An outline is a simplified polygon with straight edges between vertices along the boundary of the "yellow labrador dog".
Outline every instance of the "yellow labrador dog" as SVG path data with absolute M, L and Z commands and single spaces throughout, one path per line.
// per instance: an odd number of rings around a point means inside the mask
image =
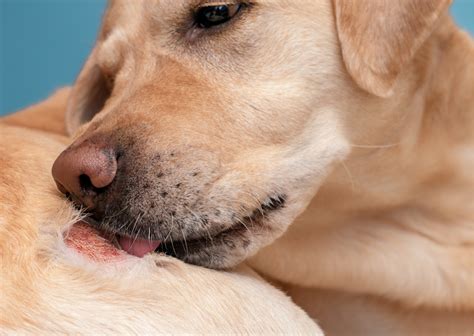
M 196 0 L 116 1 L 110 3 L 96 44 L 75 85 L 68 107 L 67 127 L 76 140 L 54 163 L 53 174 L 59 189 L 89 213 L 88 223 L 117 237 L 119 245 L 129 253 L 140 257 L 154 250 L 174 255 L 184 261 L 213 268 L 228 268 L 248 258 L 254 268 L 283 285 L 311 314 L 332 317 L 321 319 L 323 328 L 355 334 L 357 328 L 397 333 L 428 334 L 470 333 L 474 332 L 474 45 L 471 38 L 455 26 L 448 14 L 449 0 L 300 0 L 210 1 Z M 335 303 L 324 305 L 329 312 L 319 310 L 319 289 Z M 349 322 L 331 323 L 339 313 Z M 348 305 L 337 305 L 350 295 Z
M 219 272 L 184 264 L 180 261 L 163 255 L 153 254 L 141 259 L 121 251 L 99 232 L 80 220 L 81 216 L 56 190 L 50 171 L 54 159 L 64 148 L 64 139 L 42 132 L 4 125 L 8 123 L 27 121 L 23 117 L 35 111 L 44 117 L 55 104 L 52 100 L 0 122 L 0 257 L 0 333 L 37 335 L 44 334 L 124 335 L 180 334 L 184 333 L 201 334 L 217 333 L 272 334 L 277 333 L 322 334 L 312 320 L 286 296 L 245 269 L 233 272 Z M 51 125 L 34 124 L 35 127 L 51 129 Z

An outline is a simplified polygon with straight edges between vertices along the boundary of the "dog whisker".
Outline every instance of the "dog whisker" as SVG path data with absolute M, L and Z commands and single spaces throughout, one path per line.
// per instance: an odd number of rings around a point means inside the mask
M 213 238 L 211 234 L 210 233 L 209 229 L 207 225 L 205 225 L 205 223 L 200 216 L 199 216 L 193 211 L 187 207 L 184 208 L 191 213 L 200 223 L 203 228 L 205 228 L 209 241 L 213 247 L 214 245 Z
M 254 235 L 253 234 L 250 229 L 241 219 L 237 219 L 238 222 L 248 231 L 250 235 Z
M 181 229 L 181 231 L 183 239 L 185 251 L 186 257 L 189 253 L 189 251 L 187 242 L 185 234 L 183 229 Z
M 120 215 L 128 210 L 130 206 L 128 203 L 127 205 L 123 207 L 120 211 L 117 212 L 112 214 L 113 215 L 107 215 L 106 217 L 110 218 L 111 219 L 118 217 Z M 108 214 L 107 209 L 106 209 L 105 213 Z
M 262 202 L 258 200 L 258 198 L 256 196 L 249 192 L 241 191 L 244 193 L 254 200 L 255 201 L 255 205 L 254 207 L 260 212 L 262 216 L 264 216 L 264 212 L 261 205 L 262 205 Z
M 340 162 L 349 178 L 351 185 L 351 190 L 354 191 L 355 191 L 355 183 L 352 175 L 348 167 L 345 163 L 345 162 L 341 160 Z
M 124 229 L 127 225 L 128 227 L 129 222 L 128 221 L 124 221 L 122 225 L 117 229 L 117 232 L 121 232 L 123 228 Z
M 164 241 L 166 242 L 170 236 L 172 232 L 172 228 L 173 229 L 171 226 L 167 234 L 163 240 Z
M 173 241 L 173 237 L 171 235 L 170 239 L 174 255 L 177 255 L 177 253 L 175 249 Z M 174 223 L 174 217 L 171 213 L 171 227 L 173 227 Z

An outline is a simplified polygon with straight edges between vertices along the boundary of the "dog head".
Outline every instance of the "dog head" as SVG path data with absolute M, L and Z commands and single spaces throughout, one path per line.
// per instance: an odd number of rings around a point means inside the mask
M 351 142 L 361 140 L 368 131 L 382 138 L 394 115 L 378 119 L 372 111 L 393 93 L 403 69 L 429 34 L 437 19 L 447 6 L 448 0 L 399 1 L 396 5 L 391 1 L 354 0 L 244 1 L 156 1 L 112 1 L 108 7 L 97 43 L 77 80 L 69 103 L 67 115 L 69 131 L 76 134 L 74 143 L 59 157 L 53 168 L 53 174 L 61 190 L 90 210 L 92 220 L 103 229 L 117 234 L 128 247 L 148 241 L 150 250 L 159 240 L 162 248 L 188 262 L 216 268 L 229 267 L 241 261 L 281 235 L 298 214 L 303 211 L 333 166 L 348 156 Z

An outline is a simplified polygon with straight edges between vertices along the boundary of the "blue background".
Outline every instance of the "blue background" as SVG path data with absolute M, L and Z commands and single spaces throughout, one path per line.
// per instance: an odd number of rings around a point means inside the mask
M 73 82 L 88 54 L 93 45 L 102 14 L 106 4 L 105 0 L 0 0 L 0 115 L 11 112 L 41 100 L 57 88 Z M 457 22 L 474 35 L 474 0 L 455 0 L 452 10 Z

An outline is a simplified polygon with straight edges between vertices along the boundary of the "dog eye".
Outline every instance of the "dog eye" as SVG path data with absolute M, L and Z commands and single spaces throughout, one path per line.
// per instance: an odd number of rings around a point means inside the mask
M 195 15 L 195 21 L 198 27 L 203 28 L 208 28 L 222 24 L 228 21 L 234 17 L 240 10 L 243 6 L 243 4 L 230 4 L 228 5 L 212 5 L 200 7 L 197 11 Z

